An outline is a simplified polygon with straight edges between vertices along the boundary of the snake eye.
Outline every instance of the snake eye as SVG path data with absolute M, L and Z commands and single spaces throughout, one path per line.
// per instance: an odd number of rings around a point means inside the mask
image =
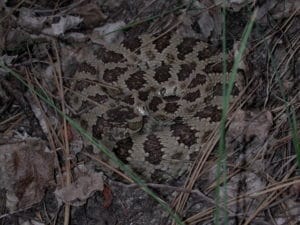
M 178 90 L 176 86 L 170 86 L 172 87 L 164 88 L 160 89 L 159 93 L 161 97 L 165 97 L 176 96 L 179 94 L 177 92 Z
M 148 115 L 148 112 L 145 106 L 141 105 L 137 105 L 139 106 L 136 106 L 136 111 L 140 114 L 138 115 L 144 116 Z
M 173 95 L 177 96 L 175 95 L 179 94 L 177 92 L 177 87 L 174 87 L 173 91 Z
M 161 88 L 159 92 L 160 96 L 164 97 L 166 94 L 166 88 L 162 88 L 162 90 Z

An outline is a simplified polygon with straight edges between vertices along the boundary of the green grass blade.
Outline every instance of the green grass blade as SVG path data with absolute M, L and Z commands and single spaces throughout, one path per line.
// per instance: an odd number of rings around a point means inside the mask
M 220 139 L 218 149 L 218 160 L 216 178 L 217 182 L 216 193 L 216 208 L 214 218 L 215 224 L 228 224 L 228 214 L 226 209 L 227 205 L 226 181 L 227 167 L 227 155 L 225 141 L 225 137 L 226 133 L 225 129 L 229 106 L 230 94 L 233 88 L 234 83 L 236 79 L 238 67 L 246 47 L 247 42 L 253 27 L 257 11 L 255 10 L 252 15 L 243 33 L 239 51 L 235 58 L 228 84 L 226 82 L 225 78 L 225 74 L 227 70 L 226 59 L 226 48 L 225 27 L 223 31 L 223 50 L 224 58 L 223 69 L 224 73 L 223 92 L 222 113 L 220 125 Z M 221 199 L 221 195 L 220 188 L 222 182 L 224 184 L 225 192 L 223 199 Z M 225 12 L 223 12 L 224 26 L 225 26 L 225 22 L 226 16 Z
M 300 141 L 298 135 L 299 135 L 297 127 L 297 121 L 295 113 L 293 106 L 289 104 L 289 101 L 288 96 L 286 96 L 284 87 L 283 82 L 280 78 L 280 75 L 279 75 L 277 70 L 274 71 L 276 80 L 278 84 L 280 93 L 284 103 L 289 126 L 291 128 L 292 142 L 295 149 L 297 164 L 298 169 L 300 169 Z M 273 59 L 272 54 L 269 49 L 268 47 L 268 54 L 270 55 L 271 65 L 275 68 L 277 69 L 277 62 Z

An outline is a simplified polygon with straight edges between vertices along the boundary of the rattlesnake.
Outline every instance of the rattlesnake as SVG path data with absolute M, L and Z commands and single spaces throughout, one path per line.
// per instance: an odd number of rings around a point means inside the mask
M 222 53 L 215 47 L 192 37 L 184 37 L 174 34 L 168 34 L 161 37 L 155 37 L 151 35 L 144 35 L 134 38 L 127 38 L 120 44 L 90 44 L 80 49 L 77 59 L 78 63 L 76 71 L 71 79 L 67 100 L 78 116 L 76 117 L 82 126 L 96 138 L 100 140 L 117 154 L 122 160 L 148 179 L 160 178 L 169 179 L 178 176 L 187 169 L 212 131 L 220 121 L 222 96 Z M 236 82 L 233 90 L 232 95 L 238 95 L 241 86 Z

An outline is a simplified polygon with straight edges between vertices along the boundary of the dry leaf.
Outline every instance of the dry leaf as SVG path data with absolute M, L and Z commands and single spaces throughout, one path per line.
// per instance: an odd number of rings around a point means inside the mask
M 214 25 L 214 21 L 210 14 L 209 15 L 208 11 L 203 11 L 205 12 L 201 13 L 200 17 L 197 22 L 200 28 L 202 33 L 205 38 L 209 38 L 211 36 L 211 32 L 213 31 L 215 26 Z
M 51 35 L 57 36 L 65 33 L 66 31 L 76 27 L 77 26 L 83 21 L 83 19 L 78 17 L 72 16 L 67 16 L 63 17 L 60 17 L 60 19 L 58 23 L 55 23 L 51 25 L 51 28 L 44 28 L 42 32 L 46 34 Z
M 107 17 L 102 11 L 101 9 L 96 2 L 89 2 L 91 3 L 84 4 L 84 7 L 80 6 L 75 8 L 70 12 L 73 13 L 74 13 L 82 18 L 84 23 L 85 27 L 90 28 L 92 28 L 98 25 L 106 19 Z
M 19 9 L 20 15 L 19 13 L 18 23 L 20 26 L 32 31 L 39 32 L 42 30 L 47 19 L 47 17 L 39 17 L 35 16 L 33 10 L 26 8 L 23 7 Z
M 233 119 L 229 127 L 228 132 L 228 138 L 231 140 L 236 140 L 240 142 L 245 141 L 249 141 L 253 138 L 257 139 L 259 143 L 262 143 L 268 137 L 269 131 L 273 123 L 273 118 L 271 112 L 267 111 L 263 112 L 257 112 L 259 113 L 240 110 L 238 110 L 235 114 Z
M 124 36 L 122 30 L 119 30 L 126 25 L 125 24 L 123 21 L 117 21 L 119 22 L 112 23 L 108 23 L 105 25 L 101 27 L 97 28 L 94 29 L 91 37 L 92 41 L 96 43 L 119 43 L 123 40 Z
M 110 207 L 110 206 L 112 203 L 112 199 L 113 197 L 111 189 L 106 185 L 104 185 L 104 188 L 102 192 L 104 200 L 103 207 L 106 208 Z
M 54 160 L 54 154 L 47 152 L 47 147 L 44 141 L 36 139 L 29 138 L 25 140 L 18 140 L 10 143 L 6 140 L 6 144 L 0 145 L 0 178 L 1 188 L 7 189 L 6 200 L 6 206 L 11 211 L 19 209 L 23 209 L 41 201 L 44 195 L 45 190 L 53 180 Z
M 273 18 L 278 19 L 286 18 L 290 16 L 295 12 L 296 12 L 296 15 L 300 15 L 300 1 L 294 0 L 287 0 L 283 1 L 280 1 L 279 4 L 278 3 L 271 12 L 271 14 Z
M 247 193 L 255 193 L 260 191 L 264 189 L 267 183 L 256 174 L 248 171 L 243 172 L 239 173 L 238 173 L 238 174 L 230 178 L 226 186 L 226 189 L 223 185 L 221 188 L 221 196 L 222 194 L 223 198 L 226 193 L 230 200 L 231 199 L 237 198 L 240 196 L 242 196 Z M 257 198 L 251 198 L 245 197 L 243 201 L 241 203 L 232 205 L 230 209 L 234 212 L 238 212 L 236 211 L 239 210 L 247 208 L 247 214 L 248 213 L 253 213 L 257 208 L 259 204 L 259 197 Z
M 84 167 L 79 168 L 78 166 L 78 171 L 76 172 L 78 176 L 74 182 L 67 186 L 58 189 L 54 192 L 58 201 L 62 201 L 66 203 L 70 204 L 74 206 L 80 206 L 84 204 L 85 204 L 86 200 L 96 191 L 102 191 L 103 189 L 103 184 L 102 173 L 97 173 L 89 171 Z
M 261 22 L 261 19 L 266 16 L 269 11 L 276 6 L 277 2 L 272 0 L 273 1 L 267 1 L 262 5 L 258 8 L 258 10 L 256 18 L 258 22 Z M 262 21 L 265 22 L 267 21 Z

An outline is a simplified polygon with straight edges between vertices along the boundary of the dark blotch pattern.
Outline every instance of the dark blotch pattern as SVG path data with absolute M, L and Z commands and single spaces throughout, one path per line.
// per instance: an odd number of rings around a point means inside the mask
M 112 63 L 125 62 L 126 60 L 124 56 L 122 54 L 114 52 L 114 51 L 107 50 L 106 48 L 102 46 L 98 46 L 98 47 L 94 52 L 95 56 L 104 63 Z
M 107 95 L 103 95 L 97 94 L 94 96 L 89 96 L 88 98 L 95 102 L 100 103 L 98 104 L 102 104 L 108 101 L 108 97 Z
M 170 42 L 171 34 L 169 33 L 165 35 L 154 41 L 153 40 L 153 45 L 154 43 L 155 47 L 160 54 L 165 48 L 169 46 Z
M 218 50 L 218 48 L 213 46 L 209 46 L 209 47 L 202 50 L 198 52 L 197 57 L 200 61 L 205 60 L 209 58 L 213 55 L 217 54 Z
M 138 95 L 139 99 L 145 102 L 148 100 L 149 92 L 150 91 L 139 91 Z
M 180 60 L 184 60 L 186 55 L 192 52 L 194 47 L 197 43 L 200 40 L 198 40 L 194 38 L 184 38 L 182 42 L 177 46 L 178 52 L 179 52 L 177 56 Z
M 103 76 L 103 79 L 104 81 L 109 83 L 116 82 L 120 76 L 122 76 L 127 70 L 127 68 L 123 68 L 117 67 L 113 69 L 105 69 Z
M 80 121 L 80 125 L 83 129 L 88 130 L 89 125 L 87 121 L 82 119 Z
M 172 125 L 171 124 L 172 135 L 179 138 L 177 142 L 182 143 L 189 147 L 190 147 L 195 144 L 197 139 L 196 136 L 196 131 L 191 129 L 191 127 L 186 124 L 182 122 L 179 122 Z
M 91 88 L 89 87 L 93 86 L 94 83 L 95 82 L 87 79 L 83 79 L 81 80 L 76 81 L 74 88 L 74 90 L 81 92 L 82 91 L 87 88 Z
M 141 71 L 138 71 L 130 75 L 128 79 L 125 82 L 127 86 L 130 90 L 138 90 L 142 88 L 143 88 L 146 83 L 146 80 L 142 77 L 144 77 L 145 72 Z
M 126 38 L 122 43 L 123 46 L 133 52 L 134 51 L 140 47 L 142 43 L 141 42 L 140 38 L 136 37 L 134 38 Z
M 164 106 L 164 111 L 168 113 L 175 113 L 179 107 L 178 103 L 174 102 L 170 102 L 172 103 L 166 103 L 165 108 Z
M 86 100 L 82 101 L 80 106 L 78 110 L 76 111 L 80 113 L 87 112 L 97 106 L 98 105 L 93 102 L 94 101 L 89 100 Z
M 152 164 L 156 165 L 160 164 L 163 153 L 161 150 L 163 147 L 160 142 L 159 138 L 155 135 L 153 134 L 151 134 L 147 136 L 147 140 L 144 143 L 144 148 L 145 152 L 149 154 L 146 158 L 147 161 Z
M 126 120 L 130 120 L 138 116 L 131 107 L 119 106 L 114 108 L 113 108 L 107 111 L 107 116 L 111 122 L 124 123 L 128 121 Z
M 113 150 L 113 151 L 120 160 L 125 163 L 128 164 L 127 158 L 130 156 L 129 150 L 132 149 L 133 143 L 132 139 L 130 137 L 119 141 L 118 141 L 116 146 Z
M 207 73 L 207 74 L 212 73 L 221 73 L 219 74 L 223 73 L 223 62 L 216 62 L 214 63 L 210 63 L 206 65 L 203 71 Z M 227 70 L 228 72 L 231 68 L 232 67 L 232 63 L 228 61 L 227 64 Z
M 170 67 L 170 66 L 163 63 L 162 65 L 155 69 L 155 73 L 154 78 L 159 82 L 164 82 L 168 80 L 171 76 L 170 71 L 169 73 Z
M 192 63 L 188 64 L 183 64 L 179 67 L 181 67 L 179 73 L 178 72 L 178 77 L 179 81 L 183 81 L 190 77 L 191 73 L 195 70 L 196 65 L 195 63 Z
M 95 125 L 92 126 L 92 133 L 93 137 L 99 140 L 103 139 L 102 138 L 102 136 L 105 130 L 110 129 L 111 129 L 111 124 L 102 117 L 98 117 L 98 118 Z
M 149 104 L 149 109 L 153 112 L 157 111 L 158 109 L 158 105 L 162 103 L 163 103 L 162 99 L 158 97 L 154 96 L 151 100 Z
M 131 95 L 127 95 L 129 96 L 124 97 L 123 102 L 130 105 L 134 105 L 135 101 L 134 102 L 134 97 Z
M 192 80 L 188 86 L 188 88 L 193 88 L 199 86 L 197 85 L 202 85 L 206 83 L 207 81 L 207 76 L 206 76 L 202 74 L 196 74 L 196 77 L 192 79 Z
M 193 102 L 201 96 L 200 91 L 201 90 L 196 90 L 195 92 L 191 92 L 186 94 L 183 98 L 184 99 L 190 102 Z
M 80 72 L 78 73 L 82 72 L 89 73 L 93 75 L 97 74 L 97 72 L 96 68 L 89 64 L 85 62 L 81 63 L 80 62 L 77 66 L 77 72 Z
M 168 102 L 172 102 L 180 100 L 180 96 L 174 95 L 168 95 L 170 96 L 165 96 L 163 97 L 164 101 Z
M 219 122 L 221 119 L 221 114 L 222 112 L 220 108 L 219 110 L 217 106 L 207 106 L 202 109 L 200 110 L 202 111 L 197 112 L 195 116 L 199 118 L 200 119 L 206 118 L 210 118 L 210 121 L 213 122 Z
M 218 62 L 220 63 L 210 63 L 206 65 L 203 71 L 208 74 L 211 73 L 222 73 L 223 71 L 223 66 L 222 62 Z
M 218 96 L 223 96 L 223 87 L 222 83 L 217 83 L 213 88 L 213 95 Z

